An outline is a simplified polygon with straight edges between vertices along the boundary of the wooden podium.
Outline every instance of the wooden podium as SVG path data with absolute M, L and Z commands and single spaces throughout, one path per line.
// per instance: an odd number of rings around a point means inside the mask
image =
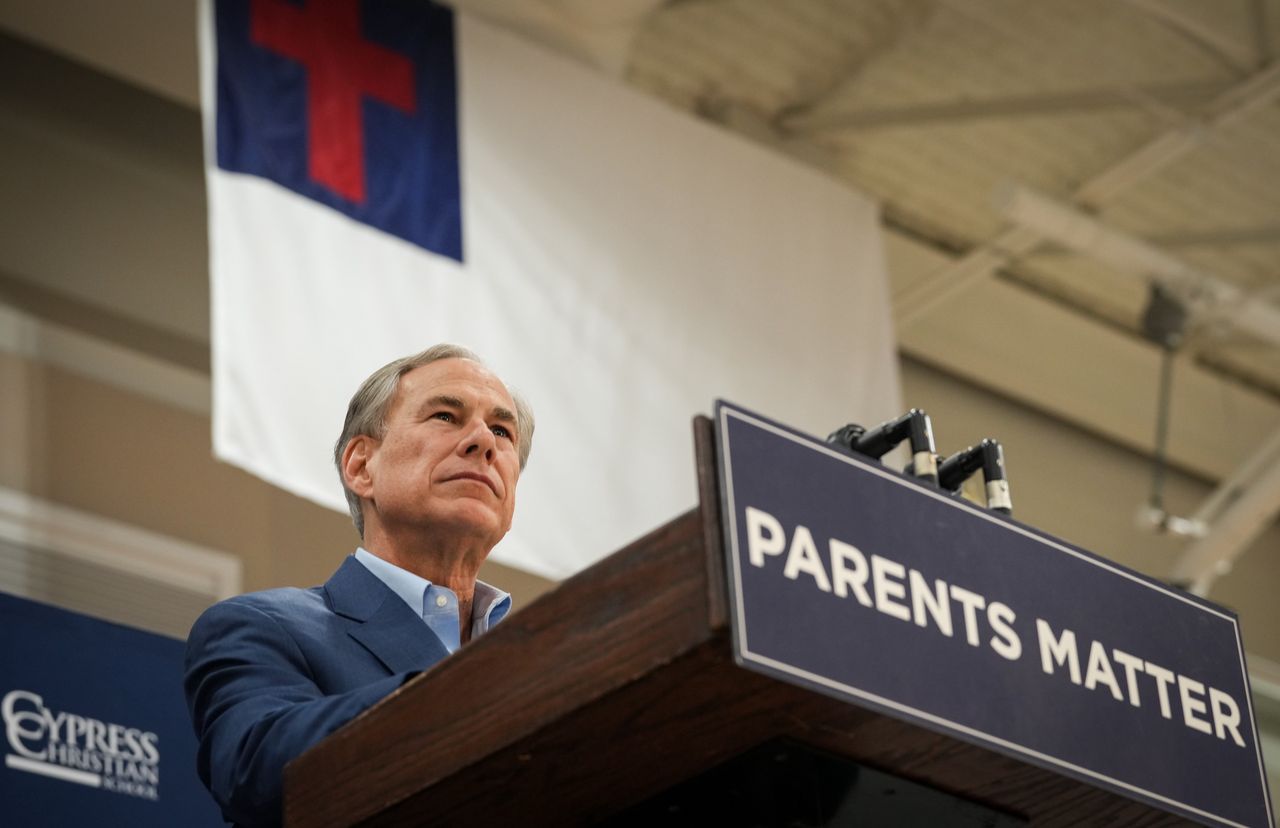
M 726 580 L 712 424 L 700 417 L 694 422 L 700 505 L 566 582 L 459 653 L 422 675 L 296 760 L 286 770 L 285 819 L 290 826 L 405 825 L 478 825 L 703 824 L 693 813 L 662 800 L 663 793 L 725 778 L 705 774 L 763 745 L 782 757 L 808 751 L 849 768 L 863 767 L 906 788 L 944 792 L 955 806 L 931 825 L 1180 825 L 1192 823 L 1161 810 L 990 750 L 741 668 L 734 662 L 726 604 Z M 892 784 L 873 805 L 881 824 L 913 824 L 909 817 L 894 818 Z M 757 767 L 747 786 L 767 786 Z

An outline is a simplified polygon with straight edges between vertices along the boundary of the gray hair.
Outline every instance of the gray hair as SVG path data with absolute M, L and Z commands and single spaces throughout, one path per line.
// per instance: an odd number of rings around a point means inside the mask
M 400 378 L 412 370 L 439 360 L 454 358 L 468 360 L 483 366 L 483 360 L 474 352 L 464 347 L 443 342 L 416 354 L 392 361 L 373 372 L 361 385 L 350 400 L 342 432 L 334 447 L 334 459 L 344 491 L 351 516 L 359 534 L 363 539 L 364 523 L 360 497 L 348 487 L 342 468 L 342 457 L 347 445 L 353 438 L 363 435 L 381 439 L 386 432 L 386 417 L 397 392 Z M 524 469 L 530 453 L 534 428 L 533 412 L 527 402 L 515 391 L 508 389 L 516 408 L 518 447 L 520 470 Z

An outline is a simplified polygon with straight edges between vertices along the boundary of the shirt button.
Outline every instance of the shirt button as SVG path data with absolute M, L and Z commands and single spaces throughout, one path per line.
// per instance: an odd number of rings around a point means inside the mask
M 442 595 L 437 595 L 435 602 L 437 607 L 442 608 L 448 605 L 448 600 L 446 596 Z

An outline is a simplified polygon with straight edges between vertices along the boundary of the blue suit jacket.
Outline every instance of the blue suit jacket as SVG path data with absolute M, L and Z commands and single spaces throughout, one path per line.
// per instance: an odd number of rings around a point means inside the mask
M 244 825 L 278 825 L 282 818 L 282 777 L 285 764 L 401 685 L 405 680 L 445 657 L 449 652 L 418 615 L 353 557 L 349 557 L 323 587 L 277 589 L 230 598 L 211 607 L 197 620 L 188 638 L 184 686 L 198 741 L 197 770 L 229 821 Z

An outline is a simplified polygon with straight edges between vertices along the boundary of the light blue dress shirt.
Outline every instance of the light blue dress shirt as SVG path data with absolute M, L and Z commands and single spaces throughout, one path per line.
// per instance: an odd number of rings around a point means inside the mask
M 461 646 L 458 599 L 454 592 L 395 565 L 359 547 L 355 553 L 356 559 L 423 618 L 426 624 L 452 654 Z M 511 606 L 511 595 L 481 581 L 476 581 L 473 598 L 471 636 L 476 637 L 486 632 L 505 617 Z

